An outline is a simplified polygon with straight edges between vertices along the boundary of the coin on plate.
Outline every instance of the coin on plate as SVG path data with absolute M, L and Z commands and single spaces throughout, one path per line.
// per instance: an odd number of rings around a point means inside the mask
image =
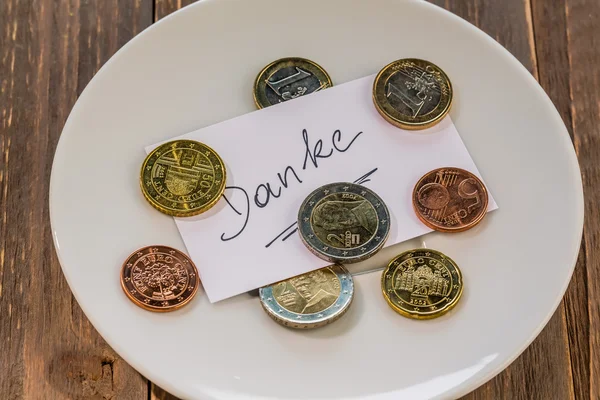
M 453 167 L 435 169 L 423 176 L 414 187 L 412 199 L 415 212 L 421 221 L 432 229 L 444 232 L 460 232 L 471 228 L 480 222 L 486 214 L 488 203 L 488 194 L 484 185 L 478 177 L 471 173 L 462 169 Z
M 311 193 L 301 205 L 298 216 L 298 228 L 302 240 L 309 250 L 319 257 L 330 262 L 353 263 L 369 258 L 382 248 L 388 236 L 390 228 L 390 215 L 387 207 L 382 199 L 370 189 L 360 185 L 342 182 L 324 185 Z
M 463 289 L 462 273 L 454 261 L 440 252 L 430 249 L 415 249 L 403 253 L 392 259 L 382 274 L 381 283 L 384 298 L 395 311 L 406 317 L 417 319 L 428 319 L 438 317 L 447 312 L 455 306 L 461 297 Z
M 353 279 L 347 270 L 341 265 L 336 264 L 285 280 L 263 288 L 259 290 L 261 304 L 269 316 L 282 325 L 292 328 L 304 329 L 321 327 L 338 319 L 346 312 L 352 302 L 354 291 Z
M 256 104 L 259 109 L 286 101 L 333 86 L 331 79 L 325 70 L 320 66 L 314 62 L 303 58 L 294 57 L 292 58 L 283 58 L 275 61 L 266 66 L 259 74 L 255 80 L 254 89 L 254 99 Z
M 202 143 L 190 140 L 175 140 L 158 146 L 145 159 L 141 168 L 140 184 L 144 196 L 153 207 L 166 214 L 179 217 L 188 217 L 205 212 L 217 203 L 224 191 L 226 180 L 226 171 L 224 163 L 218 154 L 210 147 Z
M 183 253 L 168 246 L 149 246 L 140 249 L 131 254 L 124 263 L 121 270 L 121 285 L 126 295 L 137 305 L 147 310 L 159 312 L 165 312 L 177 309 L 190 302 L 198 290 L 199 282 L 198 273 L 194 263 Z
M 440 122 L 449 111 L 452 103 L 453 93 L 451 82 L 442 69 L 428 61 L 417 59 L 402 59 L 393 62 L 384 67 L 375 78 L 373 90 L 373 98 L 376 109 L 387 121 L 401 128 L 412 130 L 428 128 Z

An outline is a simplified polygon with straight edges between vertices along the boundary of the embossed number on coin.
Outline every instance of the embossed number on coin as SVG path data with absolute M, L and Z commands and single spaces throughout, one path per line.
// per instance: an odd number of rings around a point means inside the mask
M 411 318 L 424 319 L 434 318 L 444 314 L 455 306 L 461 297 L 463 289 L 462 275 L 455 262 L 440 252 L 430 249 L 415 249 L 403 253 L 392 259 L 382 274 L 381 282 L 383 295 L 390 306 L 401 315 Z
M 181 307 L 189 302 L 195 295 L 199 285 L 198 272 L 192 261 L 183 253 L 175 249 L 165 246 L 149 246 L 138 250 L 130 255 L 123 265 L 121 272 L 121 285 L 126 295 L 137 305 L 147 310 L 160 312 L 171 311 Z
M 413 207 L 420 220 L 432 229 L 444 232 L 458 232 L 466 230 L 478 224 L 486 214 L 488 203 L 488 196 L 486 188 L 479 178 L 470 172 L 457 168 L 438 168 L 423 176 L 415 186 L 413 193 Z
M 286 101 L 327 88 L 332 86 L 332 82 L 326 71 L 316 63 L 302 58 L 283 58 L 268 65 L 260 72 L 256 79 L 254 87 L 254 99 L 258 109 L 263 108 Z
M 382 248 L 388 236 L 390 228 L 390 217 L 389 212 L 384 202 L 379 196 L 369 189 L 360 185 L 349 183 L 333 183 L 321 187 L 310 194 L 300 207 L 298 219 L 299 233 L 304 243 L 315 255 L 328 261 L 348 263 L 357 262 L 370 257 Z
M 428 61 L 417 59 L 402 59 L 393 62 L 383 68 L 375 78 L 373 90 L 373 99 L 377 110 L 387 121 L 403 129 L 423 129 L 435 125 L 448 113 L 452 102 L 452 87 L 449 79 L 439 67 Z
M 140 181 L 142 191 L 144 196 L 151 205 L 163 213 L 174 216 L 185 217 L 196 215 L 206 211 L 217 203 L 225 189 L 226 171 L 222 160 L 214 150 L 206 145 L 195 141 L 187 140 L 177 140 L 160 145 L 149 154 L 142 165 Z
M 327 267 L 294 277 L 260 289 L 259 291 L 261 303 L 266 312 L 276 321 L 285 326 L 293 328 L 316 328 L 335 321 L 343 315 L 350 305 L 353 297 L 354 289 L 352 277 L 342 265 L 332 265 Z

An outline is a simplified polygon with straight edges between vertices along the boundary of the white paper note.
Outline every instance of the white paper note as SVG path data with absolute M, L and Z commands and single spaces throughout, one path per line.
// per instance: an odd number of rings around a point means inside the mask
M 251 113 L 177 137 L 200 141 L 212 147 L 224 159 L 227 169 L 227 188 L 223 199 L 209 211 L 196 217 L 175 219 L 190 256 L 198 268 L 204 288 L 212 303 L 262 286 L 325 266 L 329 263 L 316 257 L 302 243 L 295 228 L 299 206 L 307 195 L 321 185 L 336 182 L 356 182 L 371 188 L 385 201 L 390 211 L 393 223 L 386 247 L 432 231 L 419 221 L 413 210 L 411 198 L 413 187 L 421 176 L 435 168 L 453 166 L 468 170 L 480 176 L 475 165 L 449 117 L 434 127 L 420 131 L 406 131 L 389 124 L 378 113 L 374 107 L 371 94 L 374 76 L 369 76 L 319 92 Z M 491 197 L 488 210 L 498 208 Z M 148 153 L 159 144 L 146 147 Z

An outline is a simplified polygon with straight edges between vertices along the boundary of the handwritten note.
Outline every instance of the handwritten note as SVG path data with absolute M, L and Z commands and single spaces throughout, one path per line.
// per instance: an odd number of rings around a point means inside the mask
M 212 303 L 290 277 L 328 265 L 307 250 L 298 236 L 296 222 L 299 207 L 304 198 L 317 187 L 331 182 L 354 182 L 370 187 L 385 201 L 390 211 L 393 224 L 387 246 L 430 232 L 416 217 L 412 208 L 411 197 L 413 186 L 422 175 L 435 168 L 446 166 L 460 167 L 479 175 L 475 165 L 449 117 L 434 127 L 421 131 L 406 131 L 392 126 L 381 117 L 373 106 L 371 93 L 374 76 L 369 76 L 316 93 L 219 123 L 178 137 L 201 141 L 216 150 L 225 161 L 228 177 L 224 196 L 213 209 L 196 217 L 174 218 L 190 256 L 198 267 L 204 288 Z M 491 198 L 488 210 L 498 208 Z M 147 153 L 159 144 L 146 147 Z

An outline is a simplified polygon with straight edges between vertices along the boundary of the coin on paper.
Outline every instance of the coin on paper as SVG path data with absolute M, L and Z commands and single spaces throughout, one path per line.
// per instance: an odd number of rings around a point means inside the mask
M 294 57 L 295 58 L 283 58 L 275 61 L 266 66 L 259 74 L 255 80 L 254 89 L 254 99 L 256 104 L 259 109 L 286 101 L 333 86 L 331 79 L 325 70 L 317 64 L 312 61 L 306 59 Z
M 382 274 L 381 281 L 383 296 L 391 307 L 397 312 L 406 317 L 417 319 L 427 319 L 439 317 L 450 310 L 458 303 L 463 291 L 463 284 L 461 272 L 455 262 L 440 252 L 430 249 L 415 249 L 403 253 L 392 259 Z
M 147 156 L 142 165 L 141 170 L 140 182 L 143 195 L 154 208 L 168 215 L 180 217 L 188 217 L 205 212 L 217 203 L 224 191 L 226 180 L 226 170 L 223 161 L 213 149 L 202 143 L 190 140 L 176 140 L 161 145 L 156 148 Z
M 319 257 L 330 262 L 351 263 L 360 261 L 369 258 L 382 248 L 388 236 L 390 229 L 390 215 L 387 207 L 382 199 L 370 189 L 360 185 L 342 182 L 325 185 L 312 192 L 301 205 L 298 216 L 298 228 L 302 240 L 309 250 Z
M 353 279 L 347 270 L 342 265 L 333 265 L 309 272 L 266 287 L 260 288 L 259 292 L 261 304 L 269 316 L 277 322 L 286 327 L 304 329 L 321 327 L 338 319 L 346 312 L 352 302 L 354 291 Z
M 444 232 L 460 232 L 471 228 L 479 223 L 486 214 L 488 203 L 488 194 L 484 185 L 478 177 L 471 173 L 460 168 L 448 167 L 434 170 L 423 176 L 414 187 L 412 199 L 414 209 L 419 219 L 426 225 L 432 229 Z
M 183 253 L 175 249 L 165 246 L 149 246 L 137 250 L 128 257 L 122 266 L 120 279 L 122 288 L 131 301 L 140 307 L 150 311 L 163 312 L 171 311 L 179 308 L 190 302 L 198 290 L 199 282 L 197 269 L 191 260 Z
M 376 109 L 387 121 L 401 128 L 412 130 L 428 128 L 440 122 L 449 111 L 452 103 L 453 93 L 451 82 L 442 69 L 428 61 L 417 59 L 402 59 L 393 62 L 384 67 L 375 78 L 373 90 L 373 98 Z

